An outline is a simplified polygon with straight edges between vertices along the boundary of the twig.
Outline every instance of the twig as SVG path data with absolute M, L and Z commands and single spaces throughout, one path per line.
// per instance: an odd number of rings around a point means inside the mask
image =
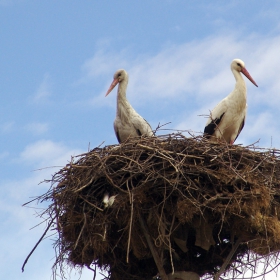
M 94 207 L 100 211 L 103 211 L 103 209 L 102 209 L 90 202 L 84 198 L 85 197 L 80 196 L 82 199 L 90 205 Z
M 161 125 L 159 122 L 155 130 L 154 131 L 155 133 L 161 128 L 166 125 L 170 124 L 171 122 L 166 123 Z
M 131 214 L 130 221 L 129 230 L 128 243 L 127 252 L 126 261 L 128 264 L 129 260 L 129 253 L 131 238 L 132 223 L 133 221 L 133 194 L 131 191 Z
M 78 192 L 89 186 L 92 182 L 94 178 L 93 176 L 90 181 L 78 189 L 74 190 L 74 193 Z
M 75 250 L 77 246 L 83 231 L 86 224 L 86 215 L 87 214 L 83 213 L 84 217 L 84 222 L 82 228 L 76 241 L 73 249 Z
M 22 266 L 22 272 L 24 272 L 24 268 L 28 261 L 28 260 L 33 253 L 44 237 L 49 229 L 53 222 L 56 217 L 57 216 L 53 217 L 51 221 L 49 223 L 46 229 L 39 240 L 38 241 L 33 248 L 26 258 Z

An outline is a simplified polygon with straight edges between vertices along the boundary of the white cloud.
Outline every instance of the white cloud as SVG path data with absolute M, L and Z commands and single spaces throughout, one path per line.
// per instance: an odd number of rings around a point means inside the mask
M 118 53 L 111 52 L 107 52 L 102 49 L 99 49 L 92 58 L 86 60 L 82 66 L 82 70 L 85 74 L 85 76 L 78 82 L 85 82 L 90 79 L 94 77 L 97 77 L 105 74 L 111 73 L 111 77 L 113 77 L 114 72 L 113 73 L 112 72 L 112 69 L 116 69 L 114 70 L 115 71 L 119 69 L 120 68 L 124 68 L 128 67 L 129 64 L 127 60 L 129 54 L 127 50 L 124 50 Z M 102 47 L 103 49 L 103 44 Z
M 63 144 L 54 142 L 50 140 L 40 140 L 36 142 L 31 144 L 30 144 L 21 152 L 20 157 L 20 161 L 32 163 L 32 164 L 41 165 L 40 167 L 63 166 L 69 161 L 71 160 L 71 156 L 81 155 L 82 151 L 75 149 L 70 149 Z
M 47 72 L 44 76 L 43 80 L 40 84 L 34 95 L 33 100 L 34 102 L 38 103 L 46 101 L 51 95 L 51 87 L 52 85 L 50 76 Z
M 8 121 L 10 122 L 6 122 L 2 124 L 0 124 L 0 129 L 1 133 L 5 134 L 9 133 L 13 131 L 15 127 L 15 122 L 13 121 Z
M 32 280 L 38 279 L 38 275 L 40 275 L 40 279 L 49 280 L 52 274 L 51 268 L 54 262 L 55 253 L 50 240 L 42 242 L 34 252 L 25 268 L 25 272 L 22 274 L 20 268 L 23 263 L 25 258 L 39 239 L 45 228 L 46 224 L 44 222 L 41 226 L 30 229 L 43 220 L 36 216 L 46 204 L 41 204 L 31 203 L 34 208 L 22 207 L 21 205 L 35 197 L 44 193 L 49 189 L 50 185 L 46 183 L 38 184 L 46 179 L 51 179 L 51 175 L 58 171 L 59 167 L 54 168 L 43 169 L 25 174 L 25 177 L 18 179 L 0 180 L 0 187 L 2 194 L 0 201 L 0 216 L 2 223 L 2 231 L 0 243 L 1 248 L 0 257 L 4 263 L 13 264 L 16 269 L 12 275 L 17 278 Z M 22 152 L 14 163 L 15 172 L 17 172 L 18 165 L 22 165 L 22 163 L 28 163 L 34 167 L 59 166 L 64 166 L 70 160 L 72 155 L 76 155 L 82 152 L 76 149 L 72 149 L 62 144 L 47 140 L 42 140 L 27 146 Z M 70 279 L 79 279 L 79 275 L 74 269 L 71 273 L 69 270 Z M 85 271 L 80 279 L 87 279 L 93 273 Z M 1 274 L 5 279 L 9 279 L 9 275 L 5 275 L 8 270 Z
M 47 132 L 49 128 L 49 124 L 47 123 L 34 122 L 27 124 L 25 127 L 25 129 L 35 135 L 41 135 Z
M 205 114 L 205 116 L 200 115 L 199 112 L 196 111 L 196 112 L 187 115 L 187 113 L 183 118 L 184 120 L 178 123 L 174 128 L 174 129 L 191 131 L 195 134 L 198 135 L 202 134 L 204 129 L 205 124 L 207 120 L 207 114 Z
M 240 58 L 244 60 L 250 73 L 259 85 L 262 90 L 257 91 L 255 88 L 253 93 L 258 96 L 263 96 L 262 91 L 268 87 L 275 90 L 266 93 L 266 102 L 270 103 L 268 96 L 280 98 L 278 73 L 280 69 L 280 57 L 278 60 L 278 50 L 280 43 L 280 36 L 272 38 L 264 38 L 259 36 L 253 35 L 246 38 L 239 38 L 237 35 L 227 36 L 222 35 L 217 37 L 209 37 L 199 41 L 195 41 L 176 46 L 168 46 L 156 55 L 152 56 L 136 56 L 132 57 L 128 50 L 117 53 L 101 51 L 97 51 L 94 56 L 85 63 L 84 67 L 86 77 L 94 78 L 103 75 L 111 79 L 114 73 L 118 68 L 125 67 L 130 76 L 130 81 L 128 87 L 129 99 L 144 99 L 155 100 L 156 98 L 170 98 L 179 97 L 184 94 L 202 98 L 217 97 L 228 94 L 234 88 L 234 79 L 230 70 L 231 59 Z M 249 91 L 253 91 L 251 86 L 249 81 L 247 81 Z
M 93 57 L 86 62 L 85 72 L 88 79 L 95 79 L 104 75 L 108 80 L 104 86 L 104 90 L 93 98 L 91 103 L 95 106 L 115 106 L 115 97 L 103 97 L 112 79 L 112 75 L 116 70 L 124 65 L 130 76 L 127 92 L 127 97 L 136 110 L 140 107 L 147 106 L 151 111 L 153 106 L 158 106 L 159 102 L 172 102 L 173 107 L 181 107 L 184 102 L 185 109 L 176 111 L 178 124 L 173 122 L 173 127 L 189 129 L 196 131 L 204 131 L 205 119 L 197 115 L 207 115 L 216 104 L 233 90 L 235 81 L 230 69 L 230 64 L 233 58 L 240 58 L 245 61 L 247 69 L 260 87 L 256 87 L 244 76 L 247 85 L 249 110 L 245 127 L 239 138 L 244 143 L 253 142 L 259 138 L 263 139 L 261 143 L 268 144 L 268 138 L 272 138 L 275 145 L 280 145 L 278 135 L 279 125 L 275 120 L 280 118 L 278 107 L 280 103 L 280 80 L 278 76 L 280 72 L 280 55 L 279 57 L 280 36 L 269 37 L 253 34 L 245 37 L 237 34 L 227 35 L 223 34 L 219 36 L 213 36 L 179 45 L 169 45 L 165 47 L 156 55 L 132 55 L 128 49 L 118 53 L 102 51 L 97 51 Z M 154 116 L 155 120 L 150 120 L 156 124 L 160 118 L 167 120 L 171 111 L 164 111 L 165 116 Z M 244 140 L 245 134 L 248 139 Z
M 12 161 L 16 170 L 18 165 L 26 164 L 30 165 L 30 173 L 26 174 L 27 176 L 19 181 L 11 180 L 2 182 L 1 188 L 7 190 L 6 194 L 8 194 L 14 200 L 23 202 L 22 200 L 25 196 L 26 200 L 29 195 L 32 196 L 32 192 L 34 192 L 33 195 L 37 195 L 43 190 L 47 188 L 44 184 L 39 184 L 46 179 L 51 179 L 51 175 L 58 171 L 62 167 L 63 167 L 70 161 L 72 156 L 76 156 L 82 153 L 83 151 L 76 149 L 72 149 L 68 147 L 61 143 L 57 143 L 50 140 L 41 140 L 34 143 L 27 145 L 17 158 Z
M 255 141 L 260 140 L 258 146 L 270 148 L 276 147 L 280 147 L 280 126 L 278 120 L 271 112 L 267 111 L 263 111 L 258 114 L 249 115 L 246 121 L 245 126 L 240 136 L 239 143 L 251 144 Z M 240 139 L 244 140 L 240 143 Z
M 154 97 L 159 97 L 164 98 L 178 96 L 186 92 L 192 92 L 193 95 L 201 92 L 214 93 L 225 88 L 227 83 L 224 83 L 225 69 L 229 69 L 230 60 L 236 56 L 238 51 L 243 47 L 239 44 L 235 44 L 236 39 L 229 36 L 227 37 L 210 37 L 200 42 L 195 41 L 177 46 L 169 46 L 154 56 L 137 56 L 132 58 L 128 50 L 118 53 L 107 53 L 103 51 L 99 51 L 89 60 L 85 63 L 86 67 L 86 76 L 91 78 L 101 75 L 106 75 L 110 78 L 118 68 L 125 67 L 129 74 L 130 78 L 128 91 L 134 93 L 130 97 L 136 96 L 141 93 L 141 98 Z M 207 84 L 210 82 L 215 83 L 216 87 Z M 224 82 L 216 83 L 216 80 Z M 202 79 L 205 82 L 201 83 Z

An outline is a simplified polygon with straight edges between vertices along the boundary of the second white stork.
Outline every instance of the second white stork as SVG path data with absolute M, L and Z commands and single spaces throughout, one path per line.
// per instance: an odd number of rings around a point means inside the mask
M 217 104 L 215 108 L 211 111 L 210 116 L 207 122 L 205 127 L 204 132 L 205 137 L 210 138 L 214 140 L 221 139 L 225 140 L 228 144 L 233 144 L 239 135 L 244 126 L 245 122 L 246 115 L 247 109 L 247 94 L 246 85 L 241 73 L 245 75 L 254 85 L 258 87 L 258 86 L 249 73 L 245 68 L 245 64 L 242 60 L 238 59 L 234 59 L 231 64 L 231 70 L 235 78 L 236 82 L 234 90 L 226 97 Z
M 109 94 L 117 84 L 119 84 L 118 88 L 117 97 L 117 108 L 116 117 L 114 123 L 114 127 L 115 133 L 119 143 L 126 141 L 129 137 L 149 136 L 153 136 L 154 134 L 151 127 L 147 121 L 135 111 L 128 101 L 126 97 L 126 91 L 128 83 L 128 74 L 124 69 L 120 69 L 114 74 L 113 81 L 110 86 L 105 96 Z

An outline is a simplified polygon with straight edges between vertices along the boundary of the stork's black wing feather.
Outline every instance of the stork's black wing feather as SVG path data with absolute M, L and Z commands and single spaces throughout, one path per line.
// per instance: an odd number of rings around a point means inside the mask
M 146 119 L 144 119 L 145 121 L 149 126 L 152 131 L 152 128 L 150 124 L 148 123 Z M 154 134 L 154 133 L 153 132 L 153 134 Z
M 215 130 L 221 121 L 225 113 L 225 112 L 219 117 L 221 118 L 217 118 L 213 120 L 205 127 L 204 131 L 204 135 L 207 139 L 208 138 L 212 135 L 214 134 Z
M 145 133 L 147 133 L 142 131 L 141 131 L 138 126 L 138 125 L 133 124 L 134 127 L 138 136 L 140 137 Z M 143 118 L 142 118 L 150 128 L 152 131 L 152 129 L 149 123 Z
M 136 128 L 136 133 L 137 131 L 138 136 L 142 136 L 142 134 L 140 130 Z
M 115 132 L 118 142 L 121 143 L 120 135 L 119 134 L 118 130 L 115 130 Z
M 245 124 L 245 118 L 244 116 L 242 123 L 240 125 L 238 133 L 234 141 L 235 142 L 243 128 Z

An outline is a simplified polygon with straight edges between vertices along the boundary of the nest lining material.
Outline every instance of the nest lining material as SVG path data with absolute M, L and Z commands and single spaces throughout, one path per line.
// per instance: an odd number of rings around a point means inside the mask
M 52 179 L 53 187 L 42 199 L 52 202 L 49 208 L 53 222 L 59 234 L 56 242 L 60 253 L 56 261 L 59 265 L 65 258 L 71 265 L 86 266 L 95 265 L 109 271 L 109 279 L 152 279 L 158 272 L 157 260 L 161 264 L 167 274 L 173 271 L 193 271 L 200 275 L 214 275 L 222 268 L 227 271 L 233 268 L 232 264 L 239 262 L 245 267 L 244 256 L 249 256 L 253 253 L 264 256 L 280 251 L 280 163 L 280 150 L 265 150 L 252 147 L 231 146 L 221 143 L 213 143 L 201 138 L 187 138 L 180 133 L 158 137 L 135 139 L 123 144 L 96 148 L 82 155 L 55 174 Z M 103 200 L 105 195 L 111 198 L 112 205 L 104 204 Z M 154 251 L 149 244 L 149 237 Z

